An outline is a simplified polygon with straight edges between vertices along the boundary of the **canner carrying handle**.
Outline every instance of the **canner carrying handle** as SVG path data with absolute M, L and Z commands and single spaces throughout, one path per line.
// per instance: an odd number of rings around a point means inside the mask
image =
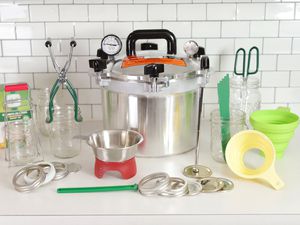
M 167 54 L 173 54 L 175 55 L 177 51 L 176 38 L 174 34 L 168 30 L 164 29 L 149 29 L 147 30 L 136 30 L 129 34 L 126 41 L 126 52 L 127 56 L 136 56 L 136 41 L 142 39 L 165 39 L 167 42 Z

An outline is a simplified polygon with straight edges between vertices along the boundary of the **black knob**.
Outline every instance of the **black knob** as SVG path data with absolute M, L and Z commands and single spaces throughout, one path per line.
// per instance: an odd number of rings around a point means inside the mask
M 45 45 L 47 48 L 52 46 L 52 45 L 51 41 L 47 41 L 46 40 Z
M 108 59 L 108 56 L 100 47 L 97 51 L 97 57 L 100 57 L 102 59 Z
M 95 72 L 99 72 L 102 71 L 107 68 L 107 61 L 102 59 L 93 59 L 89 60 L 89 67 L 94 69 Z
M 141 50 L 158 50 L 158 45 L 156 43 L 152 43 L 146 42 L 148 43 L 142 43 L 141 46 Z
M 77 44 L 75 40 L 72 40 L 70 43 L 71 48 L 72 47 L 76 47 Z
M 200 68 L 201 70 L 205 69 L 209 69 L 210 67 L 209 58 L 207 56 L 203 56 L 200 61 Z
M 200 46 L 199 45 L 197 53 L 193 55 L 195 56 L 192 57 L 196 58 L 201 57 L 199 56 L 205 55 L 205 48 Z
M 149 64 L 144 67 L 144 73 L 145 75 L 149 75 L 150 77 L 154 77 L 154 78 L 159 76 L 159 73 L 163 73 L 164 71 L 164 64 Z

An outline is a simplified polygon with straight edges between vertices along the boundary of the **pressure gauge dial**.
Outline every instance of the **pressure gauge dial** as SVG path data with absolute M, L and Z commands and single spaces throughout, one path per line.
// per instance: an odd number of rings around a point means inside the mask
M 117 54 L 121 51 L 122 47 L 122 43 L 119 37 L 115 35 L 111 34 L 106 36 L 102 39 L 101 46 L 101 48 L 107 55 L 112 56 L 116 55 Z
M 191 57 L 197 53 L 199 48 L 198 44 L 195 41 L 191 40 L 189 41 L 188 41 L 184 44 L 183 48 L 186 54 L 190 57 Z

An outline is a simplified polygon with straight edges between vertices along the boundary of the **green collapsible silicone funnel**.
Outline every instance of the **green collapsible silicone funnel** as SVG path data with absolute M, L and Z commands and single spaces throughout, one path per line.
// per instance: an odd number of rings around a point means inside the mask
M 250 117 L 250 122 L 254 129 L 259 131 L 263 133 L 270 138 L 276 150 L 276 155 L 278 159 L 282 158 L 285 150 L 294 134 L 294 132 L 297 127 L 299 123 L 299 119 L 298 115 L 290 112 L 288 108 L 280 108 L 273 110 L 259 110 L 252 113 Z

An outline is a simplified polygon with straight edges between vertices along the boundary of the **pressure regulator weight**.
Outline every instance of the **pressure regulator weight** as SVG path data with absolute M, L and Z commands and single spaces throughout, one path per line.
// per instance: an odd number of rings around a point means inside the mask
M 190 57 L 191 57 L 197 53 L 199 48 L 198 44 L 195 41 L 191 40 L 189 41 L 188 41 L 184 44 L 183 48 L 185 53 Z
M 101 46 L 101 48 L 106 54 L 110 56 L 114 56 L 118 54 L 121 51 L 122 47 L 122 43 L 119 37 L 115 35 L 111 34 L 106 36 L 102 39 Z

